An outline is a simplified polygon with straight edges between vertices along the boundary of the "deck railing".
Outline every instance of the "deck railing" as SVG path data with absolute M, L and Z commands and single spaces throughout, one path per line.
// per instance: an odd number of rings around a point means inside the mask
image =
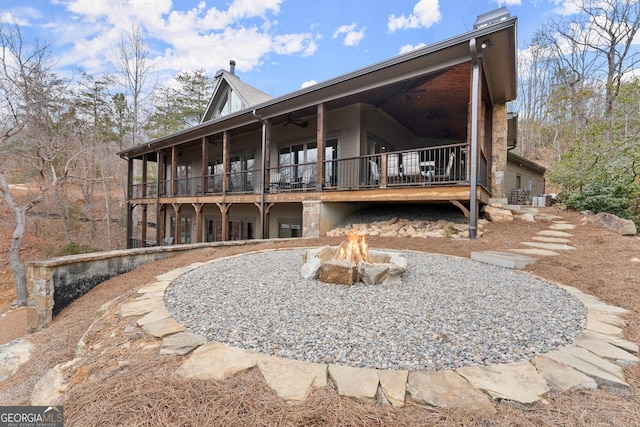
M 327 160 L 323 163 L 324 175 L 321 189 L 328 191 L 358 189 L 389 188 L 419 186 L 454 185 L 468 183 L 468 143 L 389 152 L 348 158 Z M 312 191 L 318 189 L 317 163 L 309 163 L 277 166 L 268 169 L 269 185 L 265 190 L 270 193 L 279 192 Z M 223 174 L 213 174 L 205 176 L 205 185 L 202 189 L 202 177 L 194 177 L 160 181 L 160 196 L 188 196 L 215 195 L 223 193 Z M 259 193 L 262 185 L 262 174 L 260 169 L 230 172 L 227 192 L 232 194 Z M 156 183 L 147 183 L 145 188 L 142 184 L 131 185 L 131 198 L 156 197 Z M 480 168 L 480 183 L 484 184 L 486 180 L 481 177 L 486 174 L 486 159 Z

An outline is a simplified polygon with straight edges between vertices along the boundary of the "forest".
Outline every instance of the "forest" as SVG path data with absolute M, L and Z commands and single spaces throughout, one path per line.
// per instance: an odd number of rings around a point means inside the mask
M 213 89 L 215 70 L 192 70 L 179 73 L 169 80 L 161 82 L 152 60 L 144 31 L 134 26 L 122 36 L 111 52 L 113 68 L 109 73 L 93 76 L 79 69 L 71 77 L 56 70 L 58 59 L 52 56 L 54 40 L 26 40 L 18 23 L 1 23 L 0 28 L 0 203 L 11 211 L 14 227 L 8 250 L 20 304 L 26 303 L 26 277 L 20 253 L 29 214 L 47 198 L 54 201 L 55 213 L 61 220 L 65 238 L 62 247 L 75 248 L 69 222 L 80 217 L 95 230 L 98 220 L 108 224 L 106 239 L 100 243 L 103 250 L 119 246 L 109 227 L 121 227 L 125 213 L 116 201 L 125 199 L 126 163 L 116 155 L 119 151 L 197 124 L 207 105 Z M 640 224 L 640 143 L 640 82 L 637 32 L 640 27 L 640 3 L 633 1 L 583 1 L 580 12 L 564 19 L 541 22 L 532 40 L 520 41 L 518 98 L 508 108 L 519 117 L 516 153 L 547 167 L 547 187 L 558 193 L 558 199 L 570 209 L 612 213 Z M 83 203 L 74 203 L 69 193 L 71 187 L 80 191 Z

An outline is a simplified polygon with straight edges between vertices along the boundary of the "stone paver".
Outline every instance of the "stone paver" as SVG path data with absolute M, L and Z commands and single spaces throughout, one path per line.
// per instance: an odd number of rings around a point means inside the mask
M 540 356 L 535 358 L 531 361 L 538 371 L 545 379 L 552 390 L 564 392 L 575 389 L 588 388 L 592 389 L 597 388 L 597 384 L 594 379 L 580 372 L 566 364 L 544 356 Z
M 563 238 L 568 238 L 572 237 L 572 234 L 567 232 L 555 230 L 542 230 L 536 233 L 536 234 L 540 236 L 545 236 Z
M 536 402 L 546 395 L 550 390 L 544 377 L 540 375 L 531 363 L 522 361 L 513 363 L 483 367 L 478 367 L 472 366 L 459 368 L 455 371 L 465 378 L 473 385 L 477 388 L 489 394 L 493 399 L 500 400 L 507 400 L 517 402 L 524 404 L 532 404 Z
M 151 299 L 148 299 L 126 303 L 121 306 L 120 311 L 120 317 L 137 316 L 143 315 L 152 311 L 164 308 L 164 304 L 162 298 L 155 298 Z
M 595 338 L 577 338 L 573 344 L 577 346 L 585 349 L 597 356 L 598 356 L 604 359 L 612 361 L 621 365 L 630 365 L 639 361 L 638 357 L 603 340 Z
M 138 290 L 138 294 L 139 293 L 160 292 L 158 291 L 164 292 L 168 287 L 171 283 L 171 281 L 164 280 L 166 281 L 156 281 L 143 287 Z
M 176 372 L 178 375 L 189 378 L 208 380 L 222 380 L 230 376 L 238 374 L 248 370 L 256 366 L 259 360 L 267 356 L 235 347 L 231 347 L 221 343 L 213 342 L 198 347 Z
M 511 252 L 521 253 L 521 254 L 537 256 L 555 256 L 559 255 L 559 253 L 543 249 L 530 248 L 526 249 L 510 249 Z
M 207 342 L 206 338 L 196 334 L 188 332 L 180 332 L 165 337 L 163 338 L 160 353 L 164 355 L 183 355 L 187 354 L 196 348 L 206 343 Z
M 587 320 L 593 319 L 610 325 L 619 327 L 623 328 L 627 325 L 627 321 L 619 314 L 615 313 L 611 313 L 601 312 L 594 310 L 589 310 L 587 314 Z
M 536 259 L 532 257 L 505 252 L 495 251 L 473 251 L 470 256 L 472 260 L 513 269 L 522 269 L 531 264 L 535 263 Z
M 576 248 L 566 244 L 551 243 L 537 242 L 522 242 L 523 245 L 536 248 L 549 250 L 553 251 L 562 250 L 560 251 L 568 250 L 572 250 Z
M 143 326 L 155 322 L 159 320 L 170 318 L 171 316 L 167 309 L 163 306 L 163 307 L 150 312 L 145 315 L 139 319 L 138 319 L 136 323 L 139 326 Z
M 639 354 L 640 350 L 640 346 L 633 342 L 626 340 L 622 338 L 590 331 L 584 331 L 581 337 L 588 338 L 594 338 L 603 340 L 615 346 L 625 350 L 631 353 Z
M 288 401 L 303 401 L 308 397 L 313 388 L 326 386 L 327 382 L 327 365 L 312 363 L 272 356 L 268 356 L 259 360 L 257 364 L 265 380 L 278 396 Z
M 340 396 L 350 397 L 358 401 L 365 403 L 373 403 L 377 392 L 379 381 L 377 370 L 331 364 L 328 369 L 329 376 L 335 385 Z
M 168 318 L 162 319 L 141 326 L 144 331 L 150 335 L 159 338 L 175 333 L 184 331 L 186 328 L 171 317 Z
M 429 371 L 410 372 L 408 380 L 407 387 L 408 398 L 417 404 L 426 405 L 442 408 L 465 408 L 470 410 L 489 409 L 493 409 L 492 403 L 488 396 L 479 390 L 459 374 L 451 370 L 437 372 Z
M 152 299 L 163 298 L 164 296 L 164 291 L 157 291 L 155 292 L 140 293 L 142 294 L 134 300 L 136 301 L 144 300 L 148 299 Z
M 533 236 L 532 239 L 533 240 L 546 243 L 570 243 L 570 239 L 564 238 L 555 237 L 539 236 Z
M 397 407 L 403 407 L 405 403 L 408 376 L 409 372 L 405 370 L 377 370 L 378 375 L 383 394 L 392 406 Z
M 592 317 L 587 319 L 587 324 L 586 329 L 592 331 L 600 333 L 619 337 L 623 337 L 623 330 L 622 328 L 605 323 Z
M 574 225 L 565 223 L 557 223 L 550 225 L 548 228 L 552 230 L 572 230 L 576 227 Z
M 605 362 L 596 356 L 589 362 L 577 357 L 572 353 L 564 349 L 560 349 L 545 354 L 545 356 L 559 362 L 564 363 L 572 367 L 595 380 L 597 384 L 612 387 L 626 391 L 630 391 L 630 386 L 619 377 L 601 368 L 600 362 Z M 589 353 L 585 349 L 584 352 Z M 617 366 L 612 364 L 610 365 Z

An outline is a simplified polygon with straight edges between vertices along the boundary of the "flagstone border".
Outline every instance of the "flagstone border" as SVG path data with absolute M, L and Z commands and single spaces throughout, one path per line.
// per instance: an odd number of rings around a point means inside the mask
M 401 408 L 407 401 L 434 407 L 493 411 L 493 401 L 506 401 L 529 405 L 539 402 L 551 391 L 565 391 L 582 388 L 610 387 L 624 391 L 630 390 L 621 367 L 638 361 L 639 345 L 622 338 L 626 309 L 610 305 L 574 287 L 553 283 L 577 298 L 587 308 L 587 324 L 585 330 L 572 344 L 527 361 L 478 367 L 472 366 L 442 371 L 425 371 L 383 370 L 306 362 L 258 353 L 216 342 L 209 342 L 203 337 L 184 331 L 185 327 L 173 319 L 165 306 L 162 296 L 172 281 L 184 273 L 200 267 L 204 263 L 195 263 L 158 276 L 155 281 L 138 290 L 139 296 L 133 301 L 123 304 L 120 309 L 120 317 L 138 316 L 137 325 L 150 335 L 162 340 L 159 353 L 169 355 L 189 355 L 176 373 L 187 378 L 210 379 L 220 380 L 256 367 L 260 370 L 267 383 L 279 397 L 291 402 L 300 402 L 307 398 L 314 388 L 332 385 L 339 395 L 349 397 L 364 403 L 382 401 Z M 240 254 L 228 258 L 246 255 Z

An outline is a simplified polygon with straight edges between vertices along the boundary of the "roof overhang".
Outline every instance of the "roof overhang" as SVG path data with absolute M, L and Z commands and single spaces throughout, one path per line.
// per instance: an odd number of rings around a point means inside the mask
M 470 40 L 475 39 L 477 46 L 485 46 L 478 52 L 486 80 L 487 89 L 493 103 L 513 100 L 516 96 L 516 27 L 517 17 L 510 17 L 449 39 L 397 56 L 370 66 L 262 103 L 247 109 L 211 120 L 181 131 L 120 152 L 121 157 L 137 157 L 143 154 L 164 149 L 174 145 L 196 140 L 213 134 L 240 128 L 251 129 L 260 127 L 258 117 L 262 119 L 272 118 L 346 97 L 452 67 L 456 65 L 471 61 Z

